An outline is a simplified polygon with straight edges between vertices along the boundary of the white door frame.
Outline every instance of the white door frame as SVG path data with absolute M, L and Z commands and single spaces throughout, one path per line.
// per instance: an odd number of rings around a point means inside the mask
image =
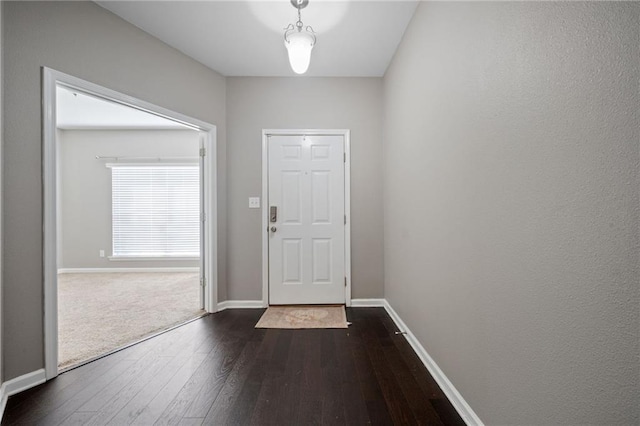
M 269 306 L 269 239 L 268 228 L 269 224 L 268 183 L 268 136 L 279 135 L 336 136 L 344 136 L 345 166 L 344 182 L 345 210 L 346 219 L 345 230 L 345 274 L 346 278 L 345 295 L 345 303 L 347 307 L 351 306 L 351 226 L 350 203 L 350 129 L 263 129 L 262 134 L 262 245 L 262 302 L 264 307 Z
M 204 294 L 205 311 L 210 312 L 217 312 L 217 254 L 216 250 L 217 232 L 216 126 L 135 98 L 64 73 L 43 66 L 42 70 L 43 146 L 43 208 L 44 248 L 43 257 L 44 291 L 44 327 L 45 371 L 47 380 L 58 376 L 58 361 L 57 264 L 57 241 L 56 218 L 57 212 L 56 183 L 56 88 L 58 84 L 178 122 L 204 134 L 206 155 L 203 160 L 204 186 L 204 253 L 209 255 L 204 256 L 201 273 L 206 279 Z

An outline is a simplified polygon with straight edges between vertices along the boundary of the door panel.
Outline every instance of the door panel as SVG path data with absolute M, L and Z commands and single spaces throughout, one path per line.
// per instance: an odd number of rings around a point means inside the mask
M 344 192 L 344 136 L 269 136 L 268 144 L 269 192 L 268 207 L 277 206 L 277 221 L 269 223 L 269 303 L 274 304 L 302 304 L 345 303 L 345 234 L 344 215 L 345 211 Z
M 312 224 L 330 224 L 331 206 L 330 180 L 331 176 L 330 171 L 313 171 L 311 178 L 312 206 Z
M 312 244 L 312 268 L 313 272 L 312 279 L 312 284 L 321 284 L 331 283 L 331 261 L 332 243 L 331 239 L 321 238 L 314 238 Z
M 282 171 L 281 176 L 282 188 L 281 192 L 282 196 L 281 211 L 283 222 L 287 224 L 301 224 L 301 212 L 302 208 L 301 189 L 301 181 L 302 179 L 300 171 Z
M 302 284 L 302 243 L 301 239 L 282 239 L 282 259 L 283 271 L 282 282 L 288 284 Z

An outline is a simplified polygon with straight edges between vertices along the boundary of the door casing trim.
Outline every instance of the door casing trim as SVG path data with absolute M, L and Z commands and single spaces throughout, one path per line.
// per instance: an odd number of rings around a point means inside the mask
M 345 293 L 345 306 L 351 307 L 351 224 L 350 199 L 350 164 L 351 160 L 350 143 L 350 129 L 262 129 L 262 136 L 262 225 L 261 229 L 262 237 L 262 299 L 263 307 L 269 306 L 269 267 L 268 234 L 267 229 L 269 224 L 268 193 L 268 136 L 298 135 L 317 136 L 343 136 L 345 157 L 344 170 L 344 193 L 345 201 L 344 205 L 346 218 L 345 231 L 345 276 L 346 280 Z
M 43 189 L 43 237 L 44 325 L 44 359 L 46 380 L 50 380 L 58 375 L 57 249 L 56 210 L 56 85 L 60 84 L 96 96 L 181 123 L 204 134 L 204 146 L 206 153 L 203 164 L 205 190 L 204 209 L 205 216 L 204 231 L 205 257 L 203 261 L 203 273 L 207 281 L 204 293 L 205 311 L 212 313 L 218 310 L 217 295 L 217 230 L 218 226 L 217 209 L 217 155 L 216 126 L 211 124 L 170 110 L 47 67 L 42 67 L 42 138 L 43 154 L 42 167 Z

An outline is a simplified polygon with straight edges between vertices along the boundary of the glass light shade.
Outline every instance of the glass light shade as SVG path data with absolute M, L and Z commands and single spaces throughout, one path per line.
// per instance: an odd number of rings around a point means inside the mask
M 304 74 L 309 68 L 311 51 L 314 45 L 314 38 L 309 34 L 305 32 L 293 32 L 288 35 L 285 45 L 288 51 L 289 60 L 291 67 L 296 74 Z

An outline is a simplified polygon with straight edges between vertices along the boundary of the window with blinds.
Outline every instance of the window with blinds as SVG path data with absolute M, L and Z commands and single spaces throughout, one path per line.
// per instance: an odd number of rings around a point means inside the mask
M 197 164 L 192 165 L 156 164 L 130 165 L 124 163 L 108 165 L 112 172 L 112 221 L 113 257 L 200 257 L 200 197 L 199 168 Z

